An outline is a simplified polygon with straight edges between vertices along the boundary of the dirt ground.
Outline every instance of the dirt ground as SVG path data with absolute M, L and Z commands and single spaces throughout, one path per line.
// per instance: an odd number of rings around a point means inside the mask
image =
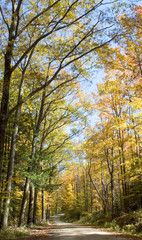
M 41 227 L 31 230 L 31 235 L 27 237 L 22 238 L 21 240 L 126 240 L 131 239 L 136 240 L 142 238 L 131 237 L 123 234 L 110 231 L 105 229 L 92 227 L 93 226 L 88 226 L 80 225 L 69 223 L 65 223 L 60 220 L 60 215 L 51 218 L 51 225 L 48 227 Z

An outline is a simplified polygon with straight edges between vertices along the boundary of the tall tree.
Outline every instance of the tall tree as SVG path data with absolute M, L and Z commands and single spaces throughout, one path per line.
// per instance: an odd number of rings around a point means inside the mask
M 87 6 L 83 1 L 76 0 L 71 2 L 58 0 L 51 2 L 46 1 L 45 4 L 38 2 L 26 2 L 19 0 L 19 1 L 3 2 L 0 10 L 3 23 L 5 28 L 1 30 L 4 31 L 2 47 L 4 51 L 4 69 L 3 88 L 1 101 L 0 124 L 0 178 L 2 171 L 3 153 L 5 133 L 7 126 L 7 122 L 12 113 L 23 103 L 39 91 L 48 86 L 58 75 L 61 70 L 77 61 L 78 59 L 83 58 L 88 54 L 103 46 L 111 41 L 112 37 L 108 36 L 108 38 L 103 42 L 99 40 L 100 35 L 107 30 L 110 26 L 99 28 L 99 24 L 101 20 L 98 13 L 94 22 L 91 21 L 91 14 L 98 9 L 104 4 L 104 0 L 97 2 L 90 1 Z M 45 70 L 44 81 L 17 104 L 13 108 L 9 110 L 9 96 L 11 85 L 12 76 L 16 70 L 23 61 L 26 56 L 30 55 L 32 51 L 38 52 L 40 42 L 47 50 L 48 58 L 47 65 L 51 65 L 53 71 L 51 76 L 47 77 Z M 98 33 L 95 42 L 91 38 Z M 72 32 L 72 36 L 71 34 L 65 36 L 65 32 Z M 85 43 L 88 43 L 87 51 L 85 47 Z M 60 39 L 58 41 L 52 40 L 56 38 Z M 79 11 L 80 7 L 83 8 L 81 12 Z M 53 46 L 57 53 L 53 50 Z

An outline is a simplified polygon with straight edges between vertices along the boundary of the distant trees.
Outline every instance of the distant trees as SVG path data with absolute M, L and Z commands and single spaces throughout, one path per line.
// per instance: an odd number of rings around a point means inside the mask
M 98 92 L 93 94 L 92 106 L 96 111 L 97 120 L 95 124 L 94 128 L 89 127 L 86 133 L 86 140 L 79 148 L 82 153 L 82 167 L 79 163 L 74 166 L 73 174 L 68 172 L 68 177 L 72 182 L 72 190 L 76 184 L 79 184 L 77 196 L 80 196 L 79 199 L 78 211 L 83 215 L 85 210 L 89 213 L 103 212 L 113 218 L 123 212 L 127 212 L 138 209 L 142 207 L 142 154 L 141 125 L 142 123 L 141 84 L 142 77 L 141 72 L 142 59 L 140 57 L 142 53 L 141 38 L 141 6 L 133 9 L 132 17 L 123 15 L 120 19 L 123 28 L 126 34 L 122 37 L 117 39 L 117 45 L 107 49 L 102 49 L 104 55 L 100 54 L 100 62 L 104 64 L 106 74 L 102 83 L 98 84 Z M 75 198 L 74 209 L 77 202 L 77 198 Z M 86 209 L 86 200 L 88 206 Z

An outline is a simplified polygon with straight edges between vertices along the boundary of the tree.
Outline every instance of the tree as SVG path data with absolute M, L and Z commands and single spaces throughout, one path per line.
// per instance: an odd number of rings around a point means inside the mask
M 99 48 L 110 42 L 113 38 L 108 36 L 104 42 L 98 40 L 100 36 L 110 26 L 99 28 L 99 24 L 101 20 L 98 14 L 95 20 L 95 24 L 91 22 L 91 13 L 103 5 L 103 0 L 92 3 L 90 0 L 88 6 L 84 5 L 84 1 L 73 1 L 69 3 L 65 1 L 61 3 L 60 0 L 51 3 L 47 1 L 45 4 L 40 4 L 38 0 L 36 3 L 29 3 L 28 0 L 26 5 L 22 0 L 9 2 L 9 0 L 6 6 L 4 1 L 0 9 L 3 25 L 1 29 L 5 34 L 3 37 L 2 51 L 4 52 L 3 57 L 4 69 L 3 88 L 1 101 L 0 124 L 0 179 L 2 174 L 5 137 L 8 122 L 12 114 L 16 111 L 13 136 L 11 146 L 11 156 L 7 178 L 10 183 L 6 185 L 9 192 L 14 164 L 14 159 L 19 120 L 21 105 L 33 96 L 43 89 L 48 87 L 54 81 L 58 79 L 63 69 L 69 67 L 74 72 L 74 76 L 67 80 L 62 80 L 62 84 L 73 81 L 75 79 L 82 73 L 81 62 L 79 64 L 79 59 L 85 60 L 85 56 Z M 21 70 L 21 81 L 18 86 L 19 90 L 19 94 L 17 96 L 17 100 L 14 106 L 10 106 L 10 101 L 11 97 L 10 93 L 13 86 L 12 81 L 19 67 Z M 32 75 L 38 80 L 31 91 L 26 94 L 21 94 L 23 86 L 25 75 L 30 69 Z M 95 42 L 89 41 L 97 31 L 98 35 Z M 82 6 L 82 11 L 80 14 L 76 14 L 77 10 Z M 64 32 L 72 32 L 72 35 L 65 36 Z M 41 55 L 45 65 L 41 65 L 40 62 Z M 42 49 L 47 50 L 47 54 L 43 53 Z M 88 50 L 85 49 L 86 42 L 88 45 Z
M 141 169 L 141 159 L 139 150 L 141 149 L 140 142 L 139 127 L 141 116 L 140 92 L 141 72 L 141 62 L 140 55 L 141 51 L 140 38 L 141 27 L 138 24 L 140 15 L 137 11 L 140 7 L 133 9 L 133 17 L 129 17 L 125 15 L 121 17 L 121 23 L 125 32 L 123 38 L 118 38 L 119 47 L 117 46 L 111 48 L 103 49 L 104 55 L 100 55 L 100 60 L 103 59 L 104 67 L 105 65 L 106 74 L 104 82 L 98 85 L 98 94 L 94 94 L 95 109 L 99 111 L 100 123 L 96 124 L 97 131 L 92 138 L 92 142 L 96 142 L 94 146 L 98 151 L 100 141 L 101 143 L 99 156 L 101 156 L 100 162 L 106 160 L 110 176 L 112 213 L 114 209 L 114 214 L 117 209 L 113 208 L 118 204 L 118 191 L 119 193 L 119 197 L 120 209 L 127 212 L 135 205 L 140 206 L 140 192 L 134 183 L 133 177 L 135 176 L 138 180 L 141 186 L 140 175 L 137 175 L 134 169 L 134 164 L 136 169 L 139 165 L 139 169 Z M 95 162 L 97 158 L 92 148 L 91 155 L 87 146 L 87 155 Z M 134 203 L 133 197 L 131 195 L 133 190 L 134 196 L 136 191 L 139 196 L 139 202 Z M 118 176 L 119 182 L 116 183 L 116 173 Z M 119 189 L 114 188 L 115 184 Z M 94 177 L 93 173 L 89 176 Z M 96 185 L 94 186 L 97 191 Z M 134 184 L 136 189 L 133 188 Z
M 92 39 L 94 34 L 98 33 L 98 40 L 101 33 L 105 31 L 106 27 L 99 29 L 100 16 L 98 15 L 95 23 L 91 23 L 91 18 L 90 14 L 103 5 L 103 0 L 93 3 L 93 6 L 91 0 L 88 5 L 84 5 L 84 1 L 73 1 L 69 3 L 65 1 L 63 3 L 59 0 L 51 3 L 47 2 L 39 4 L 39 0 L 35 3 L 29 3 L 27 0 L 27 4 L 21 0 L 17 2 L 15 1 L 10 2 L 6 5 L 4 1 L 0 9 L 6 35 L 3 36 L 4 41 L 6 41 L 6 45 L 2 45 L 4 52 L 4 68 L 3 89 L 1 101 L 0 126 L 1 126 L 0 131 L 1 135 L 0 142 L 0 175 L 1 177 L 2 168 L 4 140 L 8 119 L 15 110 L 28 99 L 41 90 L 49 85 L 55 80 L 62 69 L 74 63 L 74 62 L 110 42 L 111 37 L 103 42 L 91 41 L 86 52 L 85 43 L 89 43 L 89 39 Z M 39 50 L 39 46 L 40 42 L 44 48 L 48 50 L 48 59 L 46 63 L 53 71 L 51 76 L 47 77 L 46 70 L 44 74 L 44 81 L 32 91 L 23 99 L 11 109 L 8 109 L 9 103 L 9 96 L 11 85 L 12 76 L 16 70 L 23 62 L 25 57 L 30 55 L 34 49 L 34 56 Z M 64 36 L 65 31 L 72 32 L 72 35 Z M 79 14 L 75 14 L 81 6 L 83 11 Z M 58 53 L 53 52 L 51 46 L 56 48 Z M 58 41 L 54 41 L 57 36 Z M 88 23 L 88 29 L 85 28 Z M 6 8 L 3 8 L 5 4 Z M 60 36 L 62 36 L 62 41 L 60 37 Z

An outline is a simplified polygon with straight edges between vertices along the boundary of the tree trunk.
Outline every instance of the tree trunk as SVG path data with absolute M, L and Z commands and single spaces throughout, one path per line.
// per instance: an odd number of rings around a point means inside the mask
M 111 215 L 113 221 L 114 215 L 114 188 L 113 175 L 113 170 L 111 173 Z
M 11 62 L 13 46 L 11 39 L 9 39 L 9 43 L 7 47 L 7 50 L 5 56 L 5 66 L 4 75 L 3 88 L 1 104 L 0 115 L 0 184 L 2 180 L 3 156 L 4 154 L 4 150 L 5 136 L 7 125 L 7 115 L 8 111 L 9 95 L 10 84 L 11 76 Z M 0 195 L 0 205 L 2 200 L 2 195 Z M 0 209 L 0 215 L 2 218 L 2 209 Z M 11 29 L 9 31 L 11 30 L 13 33 L 12 26 Z M 0 222 L 2 222 L 2 219 L 0 219 Z M 13 25 L 12 23 L 11 26 Z
M 114 170 L 113 155 L 113 148 L 111 149 L 111 153 L 112 161 L 110 158 L 109 150 L 108 147 L 105 151 L 106 160 L 108 168 L 108 171 L 110 176 L 110 180 L 111 196 L 111 217 L 113 220 L 114 216 Z
M 20 215 L 19 222 L 18 226 L 20 226 L 24 224 L 25 212 L 27 204 L 28 193 L 29 189 L 30 179 L 26 178 L 26 180 L 24 192 L 22 202 L 21 210 Z M 32 149 L 32 153 L 31 160 L 33 160 L 35 156 L 36 152 L 36 139 L 37 139 L 35 135 L 33 136 Z M 28 170 L 30 173 L 31 169 L 31 168 L 29 168 Z M 32 216 L 32 222 L 33 220 L 33 214 Z
M 129 201 L 127 197 L 127 187 L 126 172 L 125 160 L 124 149 L 124 145 L 123 132 L 122 130 L 121 132 L 119 128 L 119 134 L 118 139 L 119 139 L 119 143 L 120 151 L 119 149 L 120 159 L 120 169 L 121 175 L 122 181 L 121 179 L 122 189 L 123 204 L 123 208 L 124 212 L 128 212 L 129 210 Z
M 46 218 L 47 222 L 49 222 L 50 216 L 50 203 L 48 203 L 47 208 L 47 213 Z
M 45 207 L 45 192 L 43 188 L 42 190 L 42 221 L 46 221 Z
M 27 224 L 30 225 L 33 223 L 33 217 L 34 203 L 34 186 L 30 186 L 30 193 L 29 202 L 28 217 Z
M 39 189 L 35 188 L 34 199 L 34 204 L 33 217 L 33 223 L 36 224 L 37 220 L 37 200 L 38 194 L 38 190 Z
M 57 216 L 58 213 L 58 201 L 56 199 L 56 209 L 55 212 Z
M 113 160 L 112 158 L 111 166 L 111 207 L 112 219 L 113 221 L 114 215 L 114 164 Z M 111 151 L 111 155 L 113 159 L 113 157 L 114 153 L 112 152 L 114 152 L 112 147 Z
M 92 184 L 90 180 L 90 203 L 91 213 L 92 215 L 94 211 L 93 206 L 93 193 Z
M 11 191 L 12 179 L 14 166 L 15 158 L 16 145 L 18 132 L 19 125 L 19 121 L 21 113 L 21 106 L 20 104 L 16 112 L 15 117 L 15 122 L 14 124 L 12 138 L 11 143 L 10 158 L 8 166 L 7 179 L 7 183 L 5 191 L 6 191 L 6 195 L 4 207 L 2 223 L 2 227 L 4 227 L 8 226 L 8 221 L 9 209 L 10 199 Z M 22 99 L 23 91 L 24 74 L 26 69 L 23 70 L 25 71 L 23 71 L 20 85 L 19 90 L 18 103 Z
M 85 183 L 86 191 L 86 196 L 85 201 L 86 203 L 85 202 L 86 208 L 85 210 L 89 213 L 89 197 L 88 184 L 88 176 L 87 171 L 85 171 L 86 175 L 85 173 L 86 185 Z
M 123 196 L 124 206 L 124 210 L 125 212 L 129 212 L 129 202 L 127 190 L 127 186 L 126 171 L 126 165 L 125 161 L 124 148 L 123 132 L 122 130 L 122 135 L 121 139 L 122 137 L 121 150 L 122 165 L 123 177 L 124 175 L 123 182 Z
M 5 55 L 5 73 L 4 77 L 2 98 L 1 103 L 0 120 L 0 182 L 1 180 L 2 174 L 3 158 L 4 150 L 5 134 L 7 126 L 7 115 L 8 111 L 9 95 L 10 82 L 11 76 L 11 55 L 12 53 L 7 50 L 6 54 Z M 8 47 L 9 49 L 9 46 Z
M 0 206 L 0 229 L 2 226 L 2 210 L 4 206 L 4 202 L 2 198 L 1 197 Z M 4 190 L 4 185 L 2 180 L 1 185 L 0 192 L 1 190 L 0 195 L 2 197 Z
M 7 122 L 8 118 L 7 117 L 9 100 L 9 96 L 10 84 L 12 72 L 12 59 L 14 43 L 14 33 L 15 27 L 14 23 L 15 19 L 14 12 L 14 7 L 12 13 L 11 24 L 9 30 L 9 37 L 5 55 L 4 72 L 3 88 L 2 95 L 1 103 L 0 116 L 0 183 L 1 181 L 2 170 L 3 162 L 4 144 L 5 138 L 5 134 L 7 126 Z
M 28 194 L 29 189 L 30 179 L 28 178 L 26 178 L 25 186 L 24 191 L 22 202 L 20 214 L 18 226 L 23 226 L 24 225 L 24 221 L 26 209 L 27 204 Z
M 20 226 L 24 224 L 25 212 L 27 204 L 28 193 L 29 189 L 30 179 L 26 178 L 25 188 L 23 196 L 21 209 L 19 221 L 19 225 L 17 226 Z M 31 161 L 32 160 L 33 160 L 35 156 L 36 150 L 36 138 L 37 137 L 33 136 L 32 151 Z M 30 173 L 31 169 L 31 168 L 29 168 L 28 170 Z M 33 212 L 32 214 L 32 222 L 33 220 Z M 28 219 L 29 217 L 29 210 L 28 212 Z M 31 195 L 31 190 L 30 193 Z M 30 200 L 29 201 L 30 203 Z

